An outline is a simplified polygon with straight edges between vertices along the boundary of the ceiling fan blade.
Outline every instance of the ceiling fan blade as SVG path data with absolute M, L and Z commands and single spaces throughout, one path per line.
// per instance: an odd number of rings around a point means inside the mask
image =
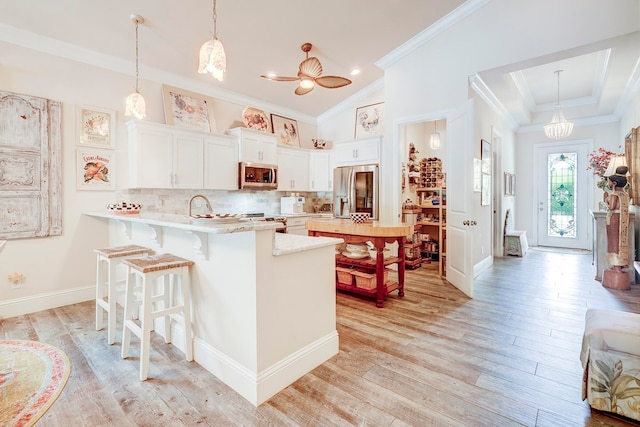
M 322 73 L 322 66 L 319 60 L 315 57 L 311 57 L 302 61 L 299 66 L 299 74 L 301 73 L 305 75 L 310 77 L 315 78 L 319 77 Z
M 295 91 L 295 94 L 298 95 L 302 95 L 306 94 L 310 92 L 314 89 L 314 86 L 313 86 L 309 88 L 304 88 L 300 86 L 298 86 Z
M 262 78 L 264 78 L 275 81 L 295 81 L 299 80 L 299 77 L 285 77 L 277 76 L 261 75 Z
M 342 87 L 348 85 L 352 83 L 349 79 L 343 77 L 335 76 L 323 76 L 315 78 L 315 82 L 319 85 L 326 88 L 337 88 Z

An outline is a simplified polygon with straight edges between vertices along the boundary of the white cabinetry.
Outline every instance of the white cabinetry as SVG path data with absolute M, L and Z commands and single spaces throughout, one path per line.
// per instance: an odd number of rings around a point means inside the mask
M 278 191 L 285 191 L 295 190 L 299 191 L 307 191 L 309 188 L 309 151 L 301 149 L 281 147 L 278 147 L 277 151 L 278 177 Z
M 152 188 L 209 189 L 232 190 L 237 189 L 238 166 L 238 150 L 236 138 L 224 135 L 219 135 L 151 122 L 131 120 L 126 123 L 128 129 L 129 173 L 129 188 Z
M 328 151 L 318 150 L 314 150 L 309 153 L 310 157 L 310 178 L 309 187 L 310 191 L 332 191 L 332 185 L 333 177 L 330 158 L 330 154 Z
M 246 128 L 234 128 L 228 130 L 227 133 L 238 138 L 239 150 L 239 162 L 246 162 L 273 165 L 277 163 L 277 144 L 275 135 Z
M 202 188 L 204 164 L 203 159 L 203 137 L 170 126 L 149 122 L 133 121 L 127 122 L 129 142 L 129 186 L 133 188 Z
M 364 138 L 352 141 L 336 142 L 334 145 L 334 158 L 336 166 L 343 166 L 364 164 L 379 163 L 380 154 L 380 148 L 382 137 L 377 136 L 373 137 Z
M 237 190 L 239 185 L 238 180 L 238 144 L 235 137 L 226 135 L 214 135 L 205 137 L 204 142 L 204 189 L 227 190 Z

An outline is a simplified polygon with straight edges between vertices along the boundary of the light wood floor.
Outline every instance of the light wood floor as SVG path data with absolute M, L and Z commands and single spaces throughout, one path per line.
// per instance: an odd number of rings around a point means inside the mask
M 132 359 L 120 360 L 120 344 L 106 345 L 106 331 L 95 332 L 93 301 L 8 319 L 0 322 L 0 337 L 44 341 L 64 349 L 72 361 L 72 374 L 64 392 L 37 426 L 254 426 L 441 426 L 618 426 L 634 424 L 589 409 L 580 398 L 582 373 L 579 358 L 585 311 L 591 307 L 640 312 L 640 284 L 626 292 L 606 290 L 594 279 L 590 255 L 548 253 L 533 249 L 523 258 L 497 258 L 492 268 L 475 279 L 475 299 L 469 299 L 437 276 L 437 263 L 407 272 L 406 297 L 391 296 L 383 309 L 377 309 L 372 301 L 341 293 L 337 294 L 340 353 L 257 408 L 253 406 L 198 365 L 184 361 L 182 353 L 156 337 L 151 352 L 150 381 L 138 381 L 137 341 L 132 341 Z

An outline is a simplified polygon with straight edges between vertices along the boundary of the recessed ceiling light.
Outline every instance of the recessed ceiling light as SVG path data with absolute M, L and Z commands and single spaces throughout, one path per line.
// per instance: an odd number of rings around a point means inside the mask
M 353 69 L 350 74 L 350 75 L 355 76 L 359 74 L 360 72 L 360 70 L 358 69 Z

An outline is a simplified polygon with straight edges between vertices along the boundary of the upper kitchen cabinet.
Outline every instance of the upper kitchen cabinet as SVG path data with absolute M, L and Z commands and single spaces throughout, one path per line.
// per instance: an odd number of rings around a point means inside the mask
M 278 183 L 278 191 L 305 191 L 309 190 L 309 151 L 297 148 L 277 147 Z
M 236 137 L 239 145 L 239 162 L 246 162 L 273 165 L 277 164 L 277 143 L 275 135 L 247 128 L 234 128 L 228 130 L 227 133 Z
M 158 188 L 236 190 L 238 173 L 238 144 L 235 137 L 205 132 L 145 121 L 130 120 L 126 124 L 128 129 L 129 147 L 129 188 Z
M 131 120 L 127 122 L 129 145 L 129 187 L 134 188 L 203 188 L 204 163 L 203 158 L 203 145 L 204 137 L 201 132 L 196 133 L 166 125 L 155 123 Z
M 227 190 L 238 190 L 238 144 L 235 137 L 227 135 L 211 135 L 204 138 L 204 189 Z
M 334 160 L 335 166 L 344 166 L 379 163 L 380 155 L 380 148 L 382 137 L 377 136 L 373 137 L 363 138 L 357 140 L 338 142 L 334 143 Z
M 332 191 L 332 183 L 333 177 L 331 163 L 330 152 L 322 150 L 316 150 L 309 152 L 310 160 L 309 162 L 310 166 L 310 174 L 309 191 Z

